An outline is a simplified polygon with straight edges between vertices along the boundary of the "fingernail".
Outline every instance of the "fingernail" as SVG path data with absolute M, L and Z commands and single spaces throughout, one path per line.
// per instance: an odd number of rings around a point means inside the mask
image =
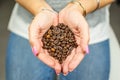
M 60 74 L 57 70 L 56 73 L 58 76 Z
M 58 73 L 57 75 L 59 76 L 61 74 Z
M 60 74 L 56 72 L 56 73 L 59 77 Z
M 33 54 L 36 56 L 38 55 L 38 52 L 36 48 L 34 46 L 32 49 Z
M 67 73 L 62 74 L 65 76 L 66 76 L 69 74 Z
M 72 72 L 74 70 L 69 70 L 69 72 Z
M 86 50 L 86 54 L 89 54 L 89 47 L 87 45 Z

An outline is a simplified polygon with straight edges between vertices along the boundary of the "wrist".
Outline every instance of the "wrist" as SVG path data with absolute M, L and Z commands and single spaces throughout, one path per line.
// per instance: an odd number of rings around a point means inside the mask
M 80 1 L 80 2 L 84 7 L 86 10 L 86 14 L 87 14 L 95 10 L 97 5 L 97 4 L 96 0 L 89 1 L 85 0 L 74 0 L 76 1 Z
M 81 11 L 82 8 L 82 12 L 83 16 L 86 16 L 86 10 L 84 6 L 82 5 L 80 1 L 74 1 L 70 2 L 78 6 L 78 9 Z
M 43 4 L 38 6 L 37 9 L 36 8 L 34 12 L 33 10 L 33 15 L 35 15 L 35 16 L 40 12 L 46 9 L 46 10 L 53 11 L 54 11 L 44 0 Z
M 84 7 L 86 10 L 86 14 L 90 13 L 96 10 L 96 7 L 98 9 L 103 7 L 109 4 L 110 4 L 116 0 L 72 0 L 74 1 L 78 1 L 76 2 L 80 1 L 80 2 Z
M 42 8 L 47 8 L 52 10 L 52 8 L 47 4 L 45 0 L 32 0 L 26 1 L 28 0 L 14 0 L 18 3 L 32 14 L 35 16 L 36 15 L 40 12 Z
M 79 10 L 79 12 L 83 15 L 84 15 L 84 11 L 83 8 L 78 4 L 80 3 L 76 3 L 70 2 L 68 5 L 68 7 L 72 7 L 70 6 L 75 7 L 73 8 Z

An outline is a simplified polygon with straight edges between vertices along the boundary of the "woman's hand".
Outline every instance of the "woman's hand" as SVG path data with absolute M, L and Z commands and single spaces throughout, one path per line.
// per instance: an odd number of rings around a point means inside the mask
M 74 70 L 79 64 L 81 62 L 85 55 L 85 53 L 88 53 L 88 48 L 89 34 L 89 30 L 88 25 L 83 15 L 82 14 L 82 7 L 81 9 L 80 5 L 75 4 L 71 3 L 67 5 L 59 14 L 59 23 L 63 23 L 69 26 L 69 27 L 75 35 L 76 41 L 78 45 L 78 47 L 72 50 L 71 55 L 69 55 L 65 61 L 64 61 L 62 65 L 63 69 L 63 72 L 66 76 L 68 73 L 69 72 L 70 72 Z
M 43 45 L 41 40 L 43 35 L 44 35 L 45 32 L 49 29 L 51 25 L 57 25 L 58 23 L 58 13 L 55 12 L 55 11 L 47 9 L 44 9 L 42 10 L 36 15 L 31 24 L 29 27 L 29 40 L 32 47 L 33 53 L 43 62 L 49 66 L 55 69 L 55 70 L 58 75 L 61 71 L 61 66 L 55 59 L 50 56 L 49 57 L 49 53 L 41 47 L 43 46 Z

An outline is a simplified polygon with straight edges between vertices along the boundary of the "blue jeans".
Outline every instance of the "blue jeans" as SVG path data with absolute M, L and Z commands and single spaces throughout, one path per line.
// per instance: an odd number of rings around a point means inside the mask
M 56 79 L 56 75 L 54 70 L 45 64 L 43 63 L 32 54 L 31 48 L 28 40 L 21 37 L 11 32 L 8 44 L 6 59 L 6 80 L 54 80 Z M 72 72 L 67 75 L 68 76 L 63 76 L 61 73 L 58 78 L 60 80 L 108 80 L 109 76 L 110 64 L 110 59 L 109 44 L 109 40 L 105 40 L 105 41 L 95 44 L 89 45 L 90 52 L 91 53 L 85 56 L 85 57 L 77 68 Z

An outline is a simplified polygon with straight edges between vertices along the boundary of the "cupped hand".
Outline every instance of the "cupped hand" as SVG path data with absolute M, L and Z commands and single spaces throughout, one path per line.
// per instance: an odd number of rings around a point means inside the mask
M 63 23 L 69 26 L 70 30 L 71 29 L 75 36 L 77 44 L 78 44 L 78 47 L 72 50 L 71 55 L 70 54 L 64 62 L 63 62 L 62 66 L 64 75 L 67 75 L 69 71 L 70 72 L 73 71 L 79 64 L 81 62 L 85 55 L 85 53 L 88 53 L 88 48 L 89 34 L 89 30 L 88 25 L 83 15 L 82 16 L 83 11 L 82 13 L 82 7 L 81 9 L 80 5 L 75 4 L 71 3 L 69 4 L 62 10 L 61 11 L 59 14 L 59 23 Z
M 57 25 L 58 23 L 58 13 L 54 12 L 56 11 L 46 9 L 44 10 L 42 10 L 36 15 L 31 24 L 29 27 L 29 40 L 32 47 L 33 53 L 43 62 L 49 66 L 55 69 L 55 70 L 58 75 L 61 71 L 61 66 L 55 59 L 48 55 L 50 54 L 45 50 L 42 48 L 43 44 L 41 40 L 43 35 L 44 35 L 45 32 L 49 29 L 51 25 Z

